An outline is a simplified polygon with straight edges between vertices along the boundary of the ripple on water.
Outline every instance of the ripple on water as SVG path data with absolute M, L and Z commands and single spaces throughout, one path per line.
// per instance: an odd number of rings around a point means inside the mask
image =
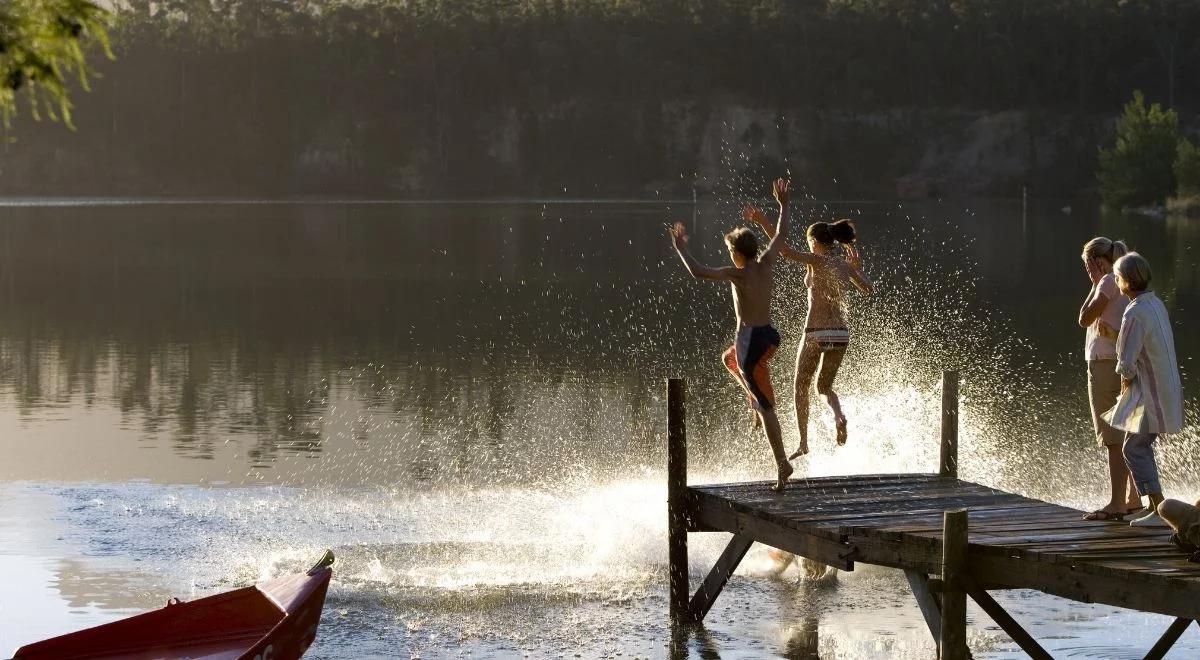
M 396 657 L 397 652 L 438 658 L 450 652 L 497 658 L 581 653 L 583 657 L 666 656 L 672 644 L 695 657 L 755 657 L 778 652 L 788 657 L 927 658 L 932 642 L 900 572 L 864 566 L 822 583 L 803 583 L 795 567 L 772 580 L 768 553 L 756 545 L 714 609 L 703 632 L 673 640 L 666 620 L 665 520 L 659 483 L 619 482 L 586 494 L 507 489 L 421 494 L 384 490 L 321 491 L 275 487 L 212 488 L 141 483 L 27 487 L 57 502 L 60 548 L 80 548 L 92 572 L 105 578 L 88 584 L 114 590 L 134 584 L 133 575 L 153 575 L 153 604 L 169 593 L 188 598 L 306 568 L 326 546 L 339 555 L 314 658 Z M 1071 657 L 1132 657 L 1148 648 L 1167 623 L 1166 618 L 1072 603 L 1030 592 L 1011 592 L 996 596 L 1053 654 Z M 982 612 L 971 608 L 971 644 L 979 658 L 1016 658 L 1022 655 Z M 700 578 L 723 547 L 725 535 L 692 535 L 693 581 Z M 1183 654 L 1200 652 L 1200 643 L 1185 637 L 1179 648 Z M 102 600 L 81 593 L 89 604 L 103 606 Z

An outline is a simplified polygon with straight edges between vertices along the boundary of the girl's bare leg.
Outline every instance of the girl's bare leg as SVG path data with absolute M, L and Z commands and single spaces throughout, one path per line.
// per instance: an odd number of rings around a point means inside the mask
M 812 382 L 820 361 L 821 354 L 817 342 L 804 341 L 798 353 L 795 374 L 795 401 L 796 419 L 800 441 L 798 449 L 788 458 L 792 459 L 808 453 L 807 433 L 809 416 L 809 399 Z
M 837 433 L 836 441 L 839 446 L 844 445 L 847 440 L 847 422 L 840 405 L 840 400 L 837 394 L 832 388 L 833 383 L 845 355 L 846 347 L 825 350 L 822 354 L 819 373 L 817 380 L 817 391 L 824 399 L 834 414 Z

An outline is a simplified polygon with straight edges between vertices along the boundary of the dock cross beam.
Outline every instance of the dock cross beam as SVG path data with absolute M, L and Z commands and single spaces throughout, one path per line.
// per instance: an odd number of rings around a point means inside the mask
M 1145 658 L 1161 660 L 1200 614 L 1200 570 L 1175 557 L 1170 544 L 1150 531 L 1081 521 L 1079 511 L 959 480 L 959 379 L 956 371 L 943 372 L 939 462 L 937 474 L 854 475 L 793 480 L 785 494 L 770 494 L 767 483 L 688 486 L 687 478 L 686 383 L 679 377 L 667 380 L 669 607 L 672 624 L 700 624 L 755 541 L 837 568 L 852 571 L 856 562 L 902 569 L 942 660 L 971 658 L 966 639 L 966 602 L 972 599 L 1027 655 L 1038 660 L 1053 657 L 989 594 L 988 590 L 1028 588 L 1082 602 L 1097 602 L 1176 617 Z M 691 592 L 687 539 L 690 532 L 727 532 L 733 536 L 697 589 Z

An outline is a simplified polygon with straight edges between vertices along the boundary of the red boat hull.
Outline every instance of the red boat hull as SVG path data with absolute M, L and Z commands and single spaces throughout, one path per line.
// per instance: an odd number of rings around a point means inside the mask
M 308 573 L 285 576 L 259 585 L 219 594 L 186 603 L 170 604 L 165 608 L 115 622 L 24 646 L 16 651 L 14 660 L 121 658 L 131 660 L 189 659 L 194 660 L 293 660 L 301 657 L 314 641 L 332 571 L 327 565 L 333 560 L 330 554 Z

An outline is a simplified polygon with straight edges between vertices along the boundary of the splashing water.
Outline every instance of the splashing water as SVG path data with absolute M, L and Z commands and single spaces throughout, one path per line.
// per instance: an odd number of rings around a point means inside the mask
M 81 561 L 55 571 L 58 592 L 107 616 L 160 605 L 166 593 L 188 598 L 305 567 L 327 546 L 339 556 L 316 657 L 470 654 L 504 658 L 513 654 L 664 655 L 670 635 L 665 625 L 665 460 L 662 383 L 668 373 L 688 377 L 692 483 L 769 478 L 772 467 L 765 441 L 747 426 L 745 404 L 717 359 L 732 325 L 727 291 L 683 279 L 661 236 L 662 207 L 574 210 L 538 205 L 530 218 L 509 207 L 487 210 L 505 222 L 416 217 L 401 241 L 368 217 L 354 255 L 384 283 L 344 278 L 326 292 L 310 281 L 277 289 L 278 308 L 264 294 L 222 293 L 228 311 L 204 306 L 203 277 L 170 290 L 163 301 L 189 290 L 193 307 L 152 310 L 189 323 L 164 329 L 167 340 L 104 330 L 56 308 L 53 294 L 36 305 L 16 302 L 0 330 L 0 394 L 15 403 L 0 418 L 0 436 L 28 439 L 10 450 L 3 489 L 44 501 L 46 526 L 36 547 Z M 995 243 L 1012 224 L 1002 208 L 986 220 L 960 209 L 861 204 L 852 208 L 818 205 L 799 209 L 802 222 L 853 215 L 878 294 L 851 300 L 853 344 L 837 382 L 851 426 L 850 445 L 834 448 L 832 417 L 814 397 L 810 455 L 800 474 L 931 471 L 936 465 L 940 371 L 949 367 L 963 371 L 962 474 L 968 480 L 1077 506 L 1094 505 L 1104 494 L 1103 458 L 1092 445 L 1074 314 L 1080 287 L 1059 282 L 1049 258 L 1027 269 L 994 260 Z M 815 645 L 823 657 L 928 657 L 929 636 L 894 573 L 860 569 L 825 587 L 767 578 L 769 559 L 756 548 L 717 605 L 709 624 L 710 639 L 684 642 L 695 655 L 799 654 Z M 1061 601 L 1014 593 L 1006 603 L 1063 639 L 1060 651 L 1077 652 L 1102 629 L 1148 620 L 1093 607 L 1068 617 Z M 788 364 L 803 323 L 804 291 L 799 269 L 781 266 L 776 321 L 786 338 L 774 367 L 787 444 L 795 443 Z M 1160 456 L 1166 482 L 1181 496 L 1200 494 L 1193 431 L 1163 441 Z M 393 254 L 371 257 L 370 244 L 411 244 L 431 227 L 469 237 L 414 258 L 413 271 L 394 272 Z M 740 205 L 730 202 L 698 213 L 693 250 L 715 263 L 721 231 Z M 693 577 L 701 576 L 723 547 L 723 535 L 697 534 L 690 537 Z M 973 629 L 985 657 L 1017 657 L 977 612 Z M 1049 329 L 1025 321 L 1043 296 L 1065 320 Z M 1081 241 L 1070 234 L 1056 250 L 1073 269 Z M 155 301 L 126 282 L 113 290 L 125 297 Z M 1113 649 L 1139 645 L 1140 633 L 1120 633 Z M 431 268 L 455 271 L 445 282 L 420 279 Z M 323 239 L 335 234 L 316 221 L 305 228 Z M 338 263 L 319 252 L 303 265 Z M 40 464 L 47 447 L 66 459 Z M 1031 280 L 1038 282 L 1039 298 L 1023 298 Z M 14 635 L 0 624 L 0 648 Z M 397 282 L 409 298 L 388 297 Z

